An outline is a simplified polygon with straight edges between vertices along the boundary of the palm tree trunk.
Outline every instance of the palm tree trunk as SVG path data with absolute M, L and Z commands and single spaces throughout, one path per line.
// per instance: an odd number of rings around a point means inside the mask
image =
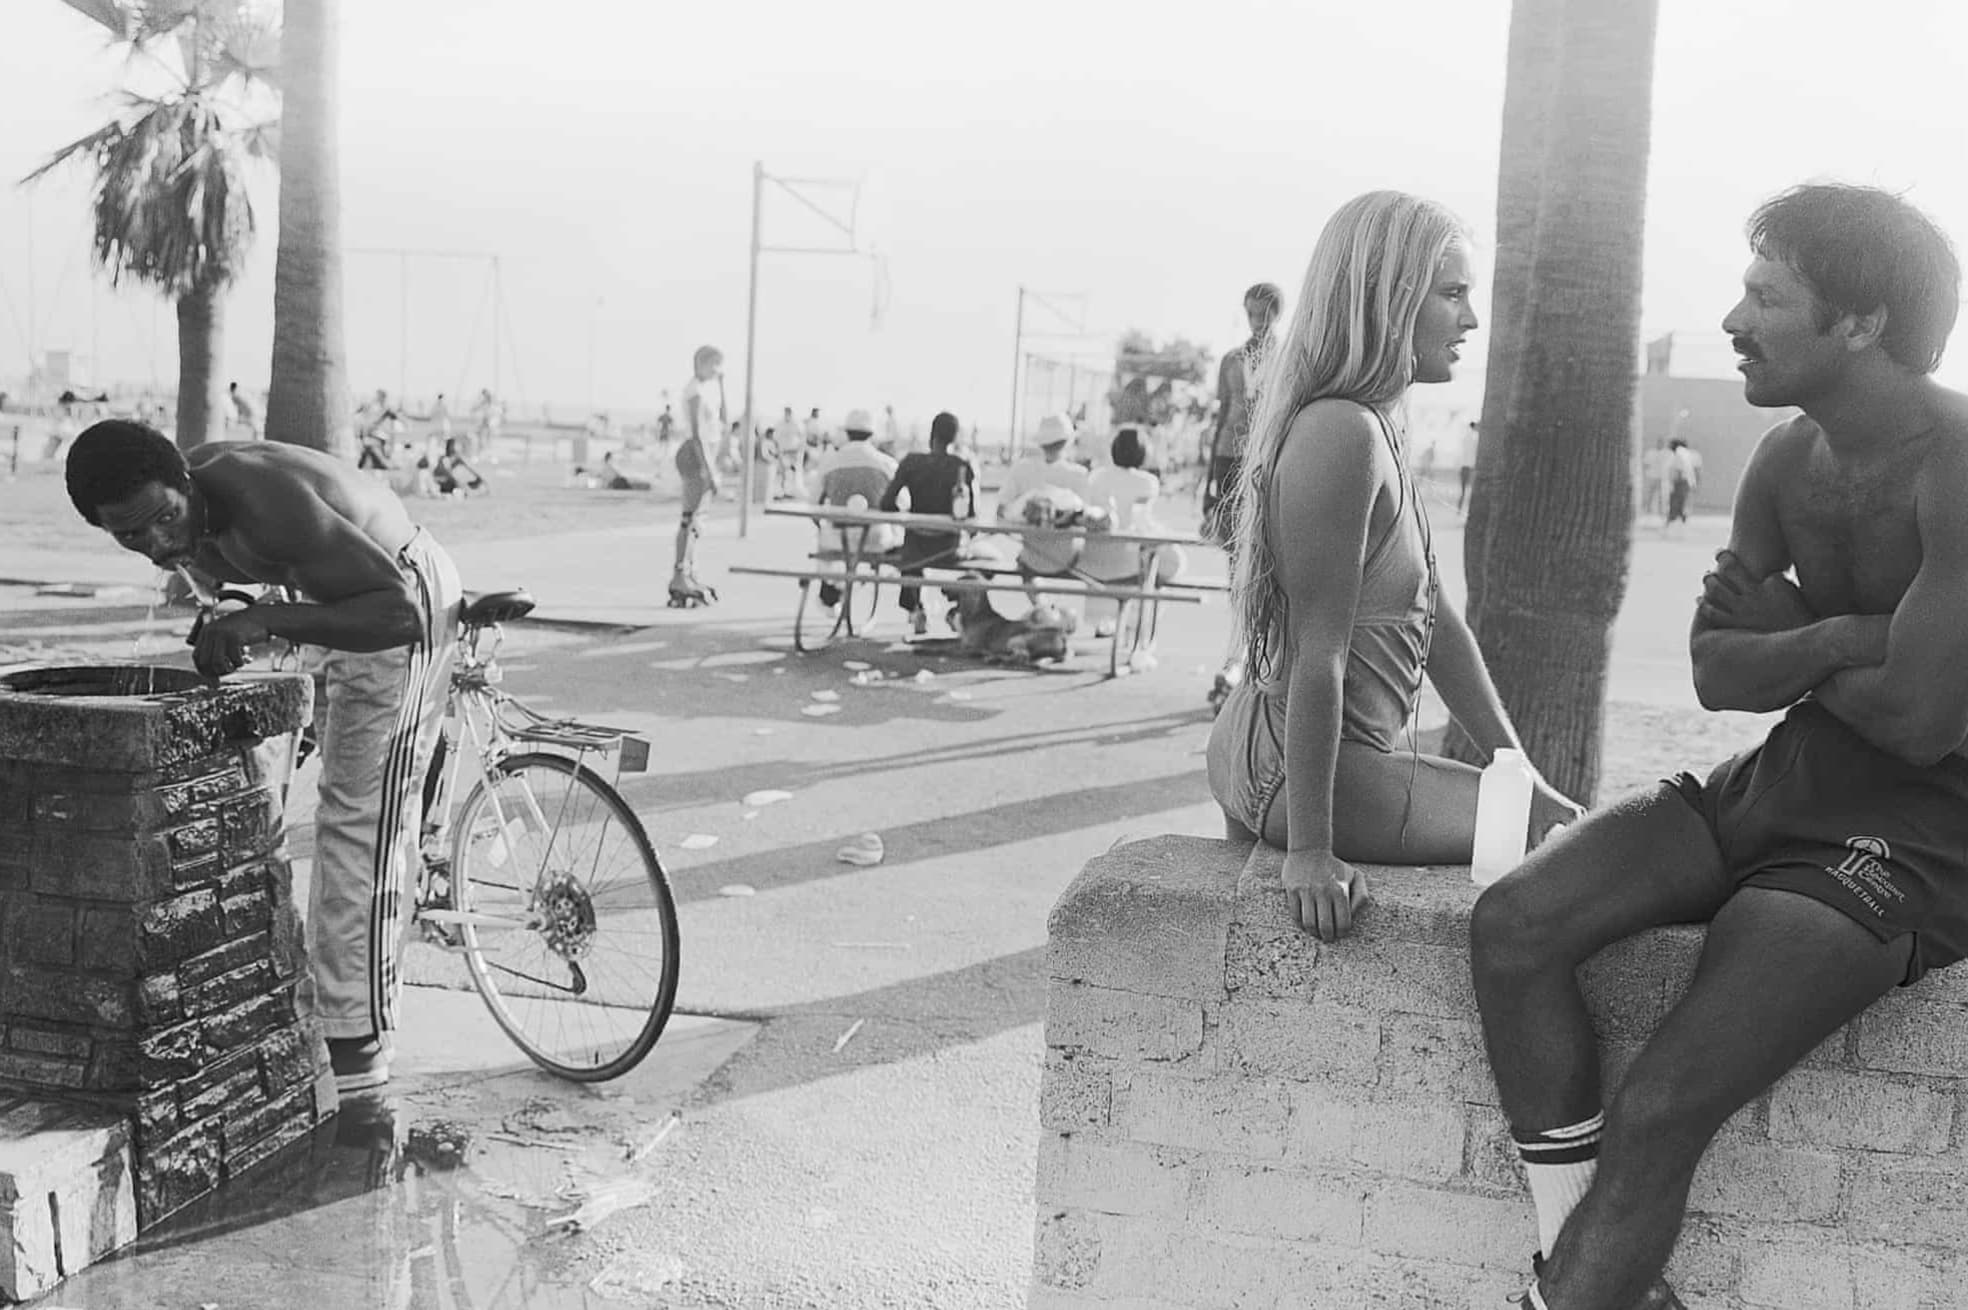
M 1487 514 L 1470 574 L 1482 577 L 1476 633 L 1502 697 L 1536 762 L 1557 787 L 1588 803 L 1596 792 L 1612 628 L 1624 596 L 1632 535 L 1633 404 L 1638 360 L 1642 249 L 1657 0 L 1561 0 L 1550 112 L 1544 123 L 1533 240 L 1521 303 L 1511 314 L 1510 375 L 1499 432 L 1485 422 L 1484 445 L 1503 439 L 1488 455 Z
M 1473 629 L 1480 629 L 1484 598 L 1486 549 L 1496 493 L 1494 487 L 1511 424 L 1511 406 L 1521 348 L 1544 157 L 1546 126 L 1554 111 L 1560 20 L 1564 0 L 1514 0 L 1508 39 L 1506 86 L 1500 142 L 1496 237 L 1489 314 L 1490 336 L 1475 471 L 1470 490 L 1464 531 L 1465 615 Z M 1454 723 L 1442 746 L 1449 757 L 1481 765 L 1488 756 Z
M 179 372 L 176 412 L 176 442 L 180 450 L 188 451 L 212 438 L 213 418 L 221 412 L 220 364 L 223 360 L 224 322 L 224 285 L 222 280 L 210 277 L 177 300 Z
M 350 395 L 347 384 L 343 324 L 337 113 L 340 0 L 310 0 L 285 6 L 281 62 L 283 105 L 280 150 L 279 234 L 276 254 L 273 343 L 265 436 L 347 456 L 351 454 Z

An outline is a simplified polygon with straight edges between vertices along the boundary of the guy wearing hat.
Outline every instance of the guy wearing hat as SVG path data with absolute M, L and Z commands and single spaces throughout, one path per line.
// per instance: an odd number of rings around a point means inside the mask
M 896 460 L 873 446 L 874 424 L 867 409 L 856 409 L 848 413 L 843 425 L 847 443 L 824 458 L 819 469 L 819 503 L 867 509 L 879 505 L 896 470 Z M 873 529 L 863 529 L 861 544 L 863 550 L 885 549 L 884 535 Z M 823 582 L 820 589 L 821 604 L 831 607 L 839 603 L 840 588 Z
M 1001 507 L 1009 507 L 1026 494 L 1041 487 L 1057 487 L 1084 496 L 1090 478 L 1087 467 L 1065 457 L 1073 436 L 1072 421 L 1062 414 L 1049 414 L 1040 421 L 1036 440 L 1041 454 L 1026 456 L 1011 467 L 999 492 L 998 502 Z
M 1056 489 L 1084 501 L 1088 491 L 1090 474 L 1086 466 L 1065 457 L 1073 436 L 1072 421 L 1063 414 L 1049 414 L 1040 421 L 1036 440 L 1041 453 L 1021 459 L 1008 470 L 1005 481 L 998 491 L 998 517 L 1015 518 L 1022 512 L 1022 501 L 1031 493 L 1045 489 Z M 1063 541 L 1023 540 L 1017 563 L 1026 576 L 1063 573 L 1077 559 L 1080 543 L 1078 537 Z M 1036 605 L 1038 596 L 1028 592 L 1029 597 Z

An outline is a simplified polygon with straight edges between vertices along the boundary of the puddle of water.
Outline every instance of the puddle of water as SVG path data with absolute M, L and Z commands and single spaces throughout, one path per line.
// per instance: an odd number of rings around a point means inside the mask
M 289 1310 L 293 1306 L 389 1307 L 393 1310 L 597 1310 L 614 1304 L 574 1272 L 591 1240 L 552 1222 L 620 1181 L 621 1144 L 595 1130 L 525 1133 L 522 1141 L 499 1141 L 437 1111 L 411 1110 L 384 1098 L 356 1097 L 297 1150 L 183 1210 L 104 1263 L 74 1274 L 47 1297 L 47 1304 L 106 1310 L 153 1310 L 157 1307 L 216 1305 L 228 1310 Z

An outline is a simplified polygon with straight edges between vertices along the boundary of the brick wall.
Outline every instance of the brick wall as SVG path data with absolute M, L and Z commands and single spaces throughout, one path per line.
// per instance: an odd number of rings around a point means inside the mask
M 1498 1307 L 1525 1283 L 1537 1232 L 1487 1066 L 1467 971 L 1467 927 L 1475 890 L 1460 870 L 1374 869 L 1376 905 L 1346 942 L 1326 947 L 1285 919 L 1277 852 L 1185 837 L 1130 844 L 1087 865 L 1051 915 L 1045 1064 L 1041 1090 L 1033 1310 Z M 1893 994 L 1832 1039 L 1722 1131 L 1695 1179 L 1689 1219 L 1668 1274 L 1692 1310 L 1968 1310 L 1968 970 L 1951 970 Z M 1646 933 L 1591 960 L 1581 974 L 1604 1048 L 1608 1090 L 1690 978 L 1702 931 L 1680 927 Z
M 138 1222 L 145 1227 L 307 1135 L 336 1105 L 324 1045 L 296 995 L 307 974 L 276 787 L 255 747 L 297 726 L 308 712 L 312 686 L 305 677 L 237 679 L 211 689 L 195 678 L 177 694 L 149 697 L 19 695 L 0 687 L 0 1087 L 56 1100 L 118 1109 L 132 1123 Z

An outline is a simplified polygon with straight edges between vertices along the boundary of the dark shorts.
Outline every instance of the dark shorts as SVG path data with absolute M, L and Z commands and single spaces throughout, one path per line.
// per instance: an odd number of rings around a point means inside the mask
M 1793 707 L 1762 744 L 1716 767 L 1704 781 L 1684 772 L 1668 782 L 1705 818 L 1736 886 L 1774 888 L 1810 897 L 1847 915 L 1886 943 L 1910 934 L 1914 945 L 1903 986 L 1968 956 L 1968 760 L 1954 755 L 1932 767 L 1911 765 L 1869 744 L 1819 704 L 1808 700 Z

